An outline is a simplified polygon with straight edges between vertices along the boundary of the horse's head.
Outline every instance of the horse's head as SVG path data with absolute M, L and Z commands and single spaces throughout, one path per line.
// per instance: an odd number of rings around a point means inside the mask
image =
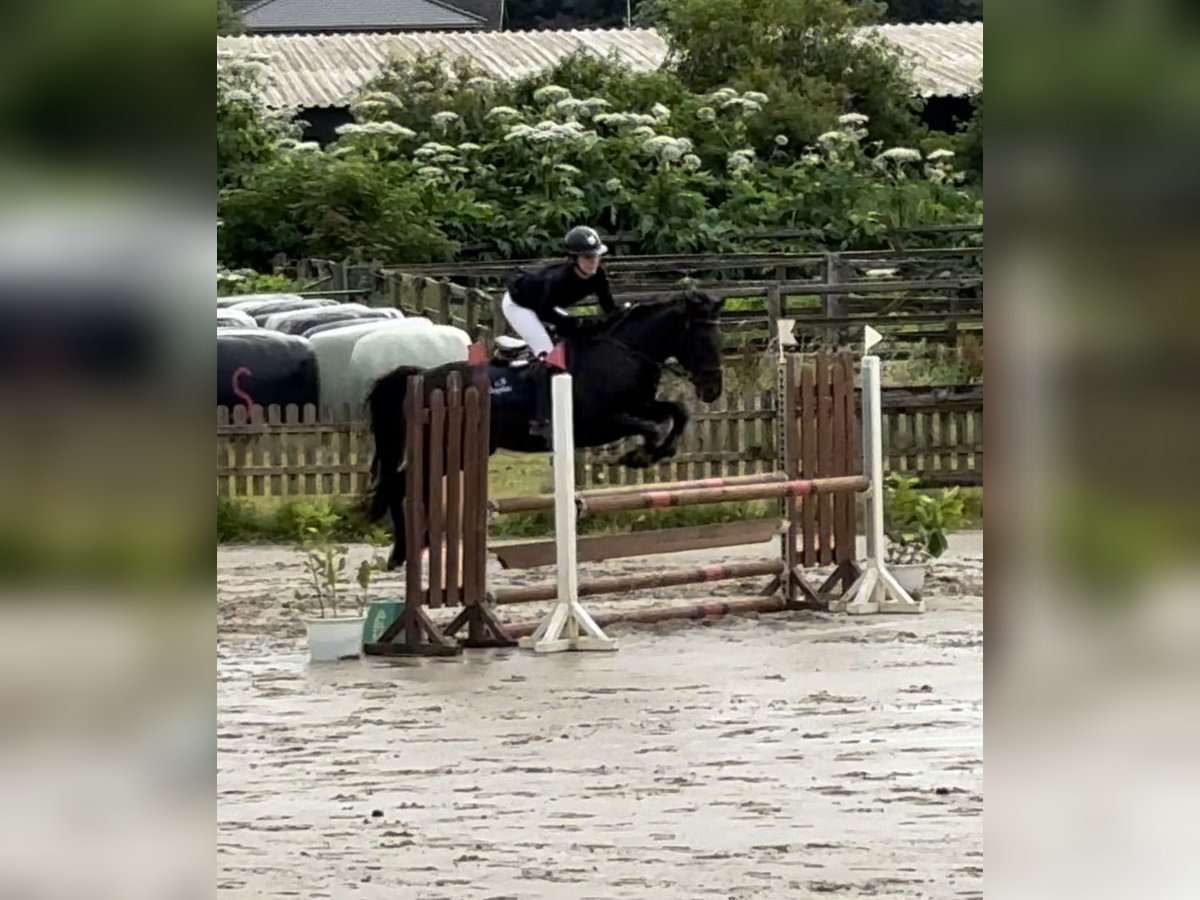
M 684 324 L 675 356 L 682 367 L 687 371 L 701 401 L 708 403 L 716 400 L 722 394 L 722 335 L 720 327 L 720 315 L 725 300 L 710 297 L 701 292 L 692 290 L 677 302 L 682 304 L 684 315 Z

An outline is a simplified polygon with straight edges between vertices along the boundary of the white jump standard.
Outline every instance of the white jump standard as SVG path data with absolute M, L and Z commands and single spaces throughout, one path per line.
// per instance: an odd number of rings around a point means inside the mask
M 520 646 L 542 653 L 560 652 L 566 650 L 616 651 L 617 642 L 605 634 L 579 602 L 576 535 L 577 515 L 574 469 L 575 451 L 571 375 L 559 372 L 552 379 L 553 463 L 555 490 L 556 572 L 558 594 L 555 606 L 533 634 L 519 640 Z

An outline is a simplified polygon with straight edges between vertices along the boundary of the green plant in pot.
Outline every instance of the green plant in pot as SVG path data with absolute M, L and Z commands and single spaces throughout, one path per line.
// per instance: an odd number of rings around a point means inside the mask
M 918 478 L 891 474 L 885 483 L 885 533 L 887 545 L 887 561 L 900 581 L 910 592 L 920 593 L 927 564 L 944 553 L 948 547 L 947 532 L 961 526 L 966 520 L 964 501 L 957 486 L 932 495 L 917 489 Z
M 310 657 L 314 661 L 330 661 L 361 656 L 362 647 L 363 597 L 354 594 L 345 576 L 348 559 L 348 547 L 335 541 L 334 532 L 339 519 L 338 513 L 328 510 L 310 510 L 299 527 L 300 535 L 299 543 L 305 555 L 305 570 L 318 604 L 319 617 L 306 619 Z M 304 601 L 306 593 L 298 588 L 294 595 L 298 601 Z M 339 606 L 352 610 L 354 614 L 339 613 Z

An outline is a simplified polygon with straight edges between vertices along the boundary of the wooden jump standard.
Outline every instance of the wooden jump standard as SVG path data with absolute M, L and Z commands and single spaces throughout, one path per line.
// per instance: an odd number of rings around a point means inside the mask
M 879 460 L 877 484 L 882 480 L 878 422 L 878 359 L 863 357 L 864 441 L 859 440 L 854 392 L 855 357 L 821 353 L 802 364 L 795 355 L 786 357 L 781 374 L 782 472 L 577 492 L 573 491 L 573 451 L 555 453 L 557 481 L 565 481 L 564 464 L 571 475 L 568 490 L 548 495 L 487 500 L 486 457 L 488 384 L 482 374 L 465 390 L 456 381 L 423 401 L 419 376 L 410 382 L 408 396 L 407 497 L 408 540 L 407 603 L 403 616 L 365 651 L 376 654 L 456 653 L 461 647 L 449 638 L 466 624 L 463 646 L 505 646 L 534 629 L 498 622 L 495 606 L 558 599 L 565 610 L 580 597 L 771 575 L 762 599 L 730 603 L 712 602 L 596 617 L 595 646 L 613 646 L 598 627 L 613 621 L 647 621 L 794 608 L 844 609 L 851 613 L 921 609 L 872 561 L 863 573 L 856 564 L 855 493 L 868 493 L 868 550 L 882 546 L 882 510 L 873 501 L 871 460 Z M 785 518 L 576 538 L 574 518 L 614 511 L 758 499 L 782 499 Z M 517 569 L 560 562 L 557 583 L 485 591 L 487 516 L 552 509 L 561 495 L 556 540 L 493 547 L 503 566 Z M 578 581 L 577 561 L 626 557 L 758 542 L 779 535 L 783 552 L 776 558 Z M 463 605 L 458 617 L 442 632 L 424 608 Z M 805 568 L 833 565 L 833 574 L 815 590 L 804 578 Z M 423 580 L 420 550 L 423 536 L 429 540 L 428 580 Z M 446 486 L 420 497 L 427 466 L 429 484 Z M 560 558 L 565 548 L 573 557 L 567 573 Z M 572 645 L 557 638 L 556 650 Z M 871 406 L 870 377 L 876 393 Z M 872 533 L 878 517 L 880 538 Z M 569 617 L 561 614 L 559 631 Z

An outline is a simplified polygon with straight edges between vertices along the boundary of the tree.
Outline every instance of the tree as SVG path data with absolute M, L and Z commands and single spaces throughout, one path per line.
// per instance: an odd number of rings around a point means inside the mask
M 982 89 L 972 97 L 973 115 L 961 130 L 958 141 L 958 150 L 960 161 L 965 169 L 977 183 L 982 184 L 983 178 L 983 94 Z
M 244 22 L 239 11 L 234 8 L 231 0 L 217 0 L 216 9 L 217 35 L 236 35 L 244 32 Z
M 669 62 L 692 91 L 702 92 L 723 85 L 762 92 L 770 98 L 770 113 L 762 125 L 798 143 L 808 143 L 834 126 L 838 115 L 853 111 L 868 115 L 872 137 L 890 143 L 915 140 L 922 130 L 917 115 L 920 103 L 915 86 L 903 70 L 897 51 L 878 36 L 866 38 L 856 29 L 877 22 L 883 6 L 835 0 L 645 0 L 639 22 L 658 28 L 670 46 Z

